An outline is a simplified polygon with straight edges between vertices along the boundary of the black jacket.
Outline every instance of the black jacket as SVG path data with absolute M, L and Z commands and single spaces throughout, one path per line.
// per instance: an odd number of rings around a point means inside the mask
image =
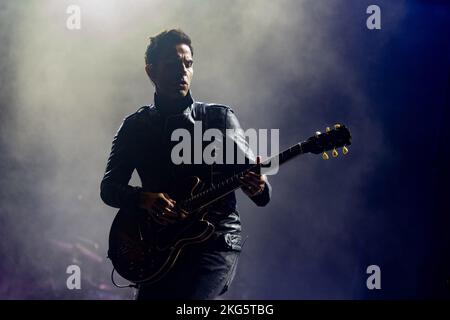
M 180 141 L 171 141 L 172 131 L 178 128 L 184 128 L 193 134 L 194 126 L 194 121 L 202 121 L 203 130 L 216 127 L 223 134 L 224 140 L 232 139 L 235 146 L 235 157 L 242 151 L 247 158 L 254 162 L 254 158 L 242 133 L 235 135 L 227 134 L 226 129 L 236 129 L 241 127 L 232 109 L 222 105 L 194 102 L 189 94 L 175 105 L 167 103 L 155 94 L 155 105 L 142 107 L 124 119 L 113 140 L 111 151 L 107 164 L 105 173 L 101 183 L 101 198 L 107 205 L 117 208 L 136 209 L 140 192 L 169 192 L 185 177 L 193 175 L 198 176 L 207 183 L 218 180 L 239 170 L 239 166 L 224 164 L 211 165 L 201 164 L 187 164 L 175 165 L 170 158 L 172 147 Z M 236 210 L 236 199 L 234 191 L 220 201 L 211 206 L 209 215 L 210 219 L 216 226 L 216 231 L 237 232 L 241 231 L 239 215 Z M 267 182 L 263 192 L 259 195 L 251 198 L 256 205 L 263 206 L 270 201 L 271 185 Z M 130 178 L 135 168 L 142 182 L 142 187 L 128 185 Z M 221 213 L 215 216 L 214 212 Z

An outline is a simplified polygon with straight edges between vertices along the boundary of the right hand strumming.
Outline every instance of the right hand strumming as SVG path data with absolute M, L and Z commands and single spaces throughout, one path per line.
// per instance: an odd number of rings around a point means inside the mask
M 139 207 L 145 209 L 154 220 L 158 223 L 164 225 L 171 224 L 184 219 L 187 217 L 187 213 L 183 210 L 176 207 L 176 201 L 170 198 L 170 197 L 167 193 L 163 193 L 141 192 L 139 200 Z

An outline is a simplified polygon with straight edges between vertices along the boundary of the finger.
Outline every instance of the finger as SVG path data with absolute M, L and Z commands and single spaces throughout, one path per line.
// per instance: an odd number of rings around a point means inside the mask
M 189 213 L 186 211 L 180 208 L 178 208 L 178 212 L 180 217 L 182 218 L 180 219 L 184 219 L 188 217 Z
M 160 213 L 160 217 L 161 216 L 165 219 L 166 219 L 171 223 L 175 222 L 178 220 L 182 220 L 188 217 L 189 213 L 186 211 L 182 209 L 177 207 L 173 208 L 159 206 L 157 209 Z
M 268 180 L 267 179 L 266 175 L 252 172 L 251 171 L 248 173 L 248 177 L 251 178 L 256 179 L 262 183 L 264 183 Z
M 160 218 L 168 221 L 169 222 L 176 221 L 178 217 L 178 215 L 173 211 L 170 208 L 166 207 L 158 206 L 154 206 L 153 209 L 156 213 L 156 215 Z
M 248 179 L 244 181 L 244 182 L 247 186 L 251 188 L 255 188 L 259 189 L 261 186 L 261 184 L 259 180 L 254 180 Z
M 167 193 L 162 193 L 162 198 L 168 202 L 174 205 L 175 205 L 176 201 L 171 198 Z
M 265 184 L 260 182 L 254 183 L 254 184 L 247 182 L 242 187 L 243 191 L 248 195 L 251 197 L 256 195 L 262 192 L 264 188 Z
M 248 171 L 250 172 L 246 173 L 246 176 L 255 177 L 259 178 L 259 177 L 263 176 L 260 174 L 252 171 Z
M 177 220 L 178 219 L 174 218 L 168 216 L 164 214 L 158 214 L 157 217 L 159 221 L 162 221 L 166 223 L 167 224 L 171 224 L 176 222 Z
M 247 179 L 250 181 L 253 181 L 261 185 L 264 185 L 266 183 L 267 179 L 265 175 L 257 175 L 259 174 L 253 175 L 254 174 L 250 175 L 249 175 Z
M 161 195 L 154 204 L 154 206 L 158 212 L 162 215 L 174 216 L 175 214 L 172 209 L 173 209 L 175 205 L 172 202 L 162 195 Z
M 154 206 L 162 210 L 165 210 L 166 207 L 171 208 L 175 207 L 174 206 L 172 203 L 165 198 L 161 196 L 157 198 L 153 205 Z
M 153 206 L 158 212 L 166 214 L 175 214 L 174 207 L 172 206 L 168 203 L 155 203 Z
M 264 182 L 261 177 L 250 176 L 246 176 L 248 177 L 245 177 L 244 181 L 248 182 L 255 183 L 259 184 L 264 183 Z
M 241 178 L 241 186 L 246 186 L 248 188 L 257 188 L 261 183 L 259 179 L 256 180 L 248 178 Z
M 170 212 L 173 213 L 168 215 L 177 219 L 182 219 L 186 218 L 189 214 L 187 211 L 181 208 L 177 207 L 173 208 L 172 209 L 171 207 Z
M 247 173 L 241 178 L 250 179 L 256 179 L 258 180 L 262 178 L 262 175 L 251 171 Z
M 163 212 L 165 212 L 169 214 L 169 216 L 172 212 L 175 216 L 175 210 L 174 212 L 175 204 L 163 197 L 162 197 L 154 204 Z

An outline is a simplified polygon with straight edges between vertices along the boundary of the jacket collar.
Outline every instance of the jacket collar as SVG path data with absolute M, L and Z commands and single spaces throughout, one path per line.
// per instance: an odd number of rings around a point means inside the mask
M 194 101 L 191 95 L 191 91 L 190 90 L 186 96 L 177 100 L 169 100 L 159 95 L 155 91 L 154 98 L 154 104 L 156 109 L 162 114 L 166 115 L 183 113 L 184 110 L 192 105 Z

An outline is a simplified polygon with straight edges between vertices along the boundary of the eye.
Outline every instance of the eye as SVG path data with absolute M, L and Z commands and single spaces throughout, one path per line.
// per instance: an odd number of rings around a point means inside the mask
M 175 67 L 178 63 L 178 61 L 174 59 L 170 59 L 172 60 L 167 60 L 166 63 L 167 66 L 170 67 Z
M 190 61 L 186 61 L 185 64 L 186 68 L 188 68 L 192 67 L 193 63 L 193 62 L 191 59 Z

